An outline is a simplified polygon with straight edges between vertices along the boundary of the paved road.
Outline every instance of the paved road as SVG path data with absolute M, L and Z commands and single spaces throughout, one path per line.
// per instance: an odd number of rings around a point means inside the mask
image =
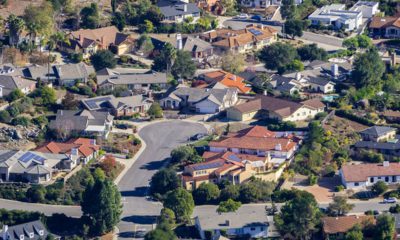
M 335 37 L 326 35 L 311 33 L 313 32 L 304 32 L 302 37 L 297 39 L 302 40 L 308 43 L 315 43 L 320 47 L 324 48 L 328 51 L 336 50 L 342 48 L 342 39 Z M 253 23 L 251 20 L 230 19 L 223 22 L 223 25 L 227 27 L 231 27 L 233 29 L 242 29 L 247 25 Z M 280 32 L 281 32 L 282 28 L 281 26 L 270 26 L 276 29 Z
M 171 150 L 178 146 L 186 143 L 188 138 L 197 133 L 204 133 L 208 130 L 200 124 L 181 121 L 169 121 L 150 125 L 143 128 L 139 133 L 140 137 L 145 141 L 147 147 L 126 174 L 121 180 L 118 185 L 122 195 L 122 200 L 124 205 L 122 219 L 118 227 L 120 231 L 119 238 L 132 238 L 136 236 L 134 232 L 147 231 L 151 229 L 157 215 L 159 215 L 162 204 L 146 200 L 145 197 L 148 190 L 149 181 L 154 173 L 163 166 L 170 155 Z

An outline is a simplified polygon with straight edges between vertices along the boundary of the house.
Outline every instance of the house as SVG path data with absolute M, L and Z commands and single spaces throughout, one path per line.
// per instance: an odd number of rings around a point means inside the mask
M 194 190 L 202 183 L 212 182 L 216 184 L 221 182 L 223 180 L 228 181 L 234 185 L 240 184 L 248 180 L 258 174 L 266 173 L 271 167 L 270 155 L 264 156 L 259 156 L 228 152 L 204 152 L 203 156 L 204 162 L 189 165 L 185 166 L 182 176 L 182 182 L 184 187 L 189 190 Z
M 389 122 L 399 123 L 400 121 L 400 111 L 387 110 L 383 112 L 380 115 L 383 117 Z
M 36 87 L 36 82 L 25 78 L 20 76 L 8 75 L 0 75 L 0 98 L 3 98 L 7 96 L 13 91 L 17 89 L 21 90 L 24 94 L 28 94 L 34 91 Z
M 265 212 L 265 204 L 250 204 L 248 205 L 243 205 L 235 212 L 222 213 L 220 214 L 216 211 L 217 206 L 210 207 L 210 206 L 205 207 L 201 206 L 195 209 L 193 215 L 195 222 L 195 226 L 199 232 L 201 239 L 212 239 L 215 235 L 219 236 L 222 232 L 227 234 L 228 239 L 241 237 L 255 239 L 266 239 L 275 238 L 280 239 L 280 235 L 274 224 L 273 216 L 268 216 Z
M 201 35 L 200 34 L 200 38 L 210 43 L 221 52 L 231 51 L 238 53 L 244 53 L 254 51 L 261 49 L 265 46 L 269 45 L 277 40 L 277 30 L 271 27 L 262 25 L 251 24 L 251 25 L 246 26 L 246 28 L 238 30 L 224 29 L 218 29 L 207 32 Z
M 356 30 L 361 26 L 362 22 L 362 11 L 358 10 L 345 10 L 345 4 L 332 4 L 330 5 L 326 5 L 314 11 L 308 18 L 311 22 L 312 25 L 319 25 L 319 24 L 327 26 L 332 26 L 337 29 L 342 29 L 345 31 L 352 31 Z
M 316 99 L 311 99 L 306 101 L 300 102 L 295 102 L 291 101 L 268 96 L 261 95 L 252 100 L 232 107 L 227 110 L 227 118 L 231 120 L 238 121 L 248 121 L 257 118 L 269 118 L 276 119 L 282 121 L 299 121 L 308 120 L 314 118 L 317 113 L 324 112 L 325 106 L 320 100 Z
M 29 239 L 33 240 L 46 239 L 51 235 L 54 237 L 52 238 L 58 240 L 61 238 L 58 236 L 54 235 L 49 232 L 48 231 L 44 225 L 40 220 L 34 220 L 36 221 L 32 221 L 21 224 L 11 226 L 5 225 L 3 225 L 2 229 L 0 232 L 0 240 L 20 240 Z
M 94 29 L 82 29 L 69 33 L 68 37 L 70 44 L 63 44 L 60 47 L 63 51 L 77 53 L 77 52 L 82 53 L 84 58 L 88 58 L 99 50 L 104 50 L 108 49 L 114 52 L 118 55 L 128 53 L 132 50 L 134 41 L 129 35 L 119 32 L 115 26 L 110 26 Z
M 239 92 L 237 93 L 245 94 L 249 93 L 252 89 L 246 85 L 243 78 L 234 74 L 221 70 L 211 72 L 205 73 L 199 76 L 199 78 L 203 80 L 209 84 L 214 84 L 219 83 L 226 87 L 227 88 L 234 88 Z
M 115 97 L 112 95 L 105 96 L 101 96 L 92 98 L 82 99 L 81 102 L 84 107 L 88 110 L 92 111 L 101 110 L 106 110 L 110 112 L 114 117 L 129 116 L 139 113 L 146 113 L 149 108 L 153 102 L 153 100 L 146 98 L 141 95 L 137 95 L 124 97 Z
M 360 215 L 362 216 L 354 215 L 348 216 L 326 217 L 322 217 L 322 222 L 323 228 L 322 228 L 324 239 L 328 240 L 331 239 L 345 239 L 345 234 L 352 228 L 357 224 L 361 225 L 361 227 L 365 227 L 367 225 L 371 224 L 375 224 L 375 220 L 373 216 L 367 215 Z
M 363 18 L 371 18 L 380 12 L 379 7 L 379 2 L 367 1 L 359 1 L 353 5 L 354 6 L 349 9 L 351 11 L 361 11 L 362 13 Z
M 53 84 L 57 84 L 61 86 L 72 86 L 78 83 L 87 83 L 90 76 L 95 74 L 95 71 L 93 67 L 88 65 L 84 63 L 79 63 L 75 64 L 69 63 L 70 64 L 58 65 L 53 65 L 50 69 L 47 67 L 38 65 L 34 65 L 26 68 L 22 70 L 23 75 L 27 78 L 34 80 L 40 80 L 45 82 L 49 81 L 53 83 Z
M 157 5 L 160 10 L 162 15 L 163 15 L 163 20 L 166 22 L 180 23 L 181 22 L 188 18 L 192 18 L 194 20 L 191 22 L 196 22 L 200 17 L 200 10 L 197 6 L 196 3 L 188 2 L 190 1 L 172 0 L 162 0 L 157 2 Z
M 211 88 L 213 89 L 203 88 L 204 89 L 196 88 L 191 88 L 184 86 L 177 86 L 179 87 L 171 92 L 167 93 L 166 97 L 160 100 L 160 104 L 163 108 L 168 109 L 179 109 L 183 107 L 187 107 L 192 110 L 198 113 L 217 113 L 222 111 L 234 105 L 238 100 L 237 94 L 237 90 L 232 88 L 219 89 Z
M 395 15 L 397 16 L 378 17 L 376 16 L 372 18 L 370 23 L 369 24 L 369 29 L 371 33 L 374 37 L 395 38 L 399 38 L 400 36 L 400 15 Z
M 339 172 L 341 179 L 343 185 L 348 189 L 363 188 L 371 186 L 377 182 L 382 181 L 389 185 L 398 184 L 400 181 L 400 163 L 390 163 L 386 161 L 382 163 L 372 163 L 353 165 L 343 165 Z
M 80 110 L 58 110 L 56 115 L 56 119 L 50 121 L 49 128 L 56 132 L 56 133 L 62 137 L 70 135 L 79 135 L 100 136 L 106 138 L 111 130 L 113 122 L 114 117 L 107 112 L 96 111 Z
M 6 150 L 0 150 L 0 179 L 3 181 L 14 181 L 12 182 L 26 181 L 32 183 L 40 183 L 47 182 L 51 179 L 53 171 L 63 170 L 70 171 L 78 164 L 78 156 L 75 151 L 68 154 L 60 154 L 44 153 L 36 151 Z
M 366 129 L 360 132 L 359 133 L 364 141 L 381 142 L 387 142 L 387 141 L 395 138 L 396 134 L 396 129 L 391 127 L 381 126 L 374 126 Z
M 228 134 L 227 136 L 223 136 L 216 140 L 209 142 L 209 151 L 216 153 L 226 152 L 228 151 L 237 154 L 245 154 L 259 156 L 263 157 L 268 156 L 272 158 L 290 159 L 294 154 L 297 149 L 297 143 L 290 138 L 283 136 L 279 137 L 274 133 L 261 126 L 253 126 L 234 133 Z
M 183 37 L 179 34 L 177 34 L 177 48 L 191 53 L 193 59 L 198 60 L 206 59 L 214 55 L 214 48 L 210 43 L 203 40 L 199 38 L 190 36 L 184 37 Z
M 87 138 L 80 138 L 76 139 L 72 139 L 64 143 L 51 141 L 35 149 L 35 151 L 43 153 L 61 154 L 65 154 L 69 155 L 73 152 L 78 154 L 79 158 L 79 163 L 87 164 L 90 160 L 97 157 L 100 149 L 100 145 L 96 145 L 96 140 Z
M 280 6 L 282 1 L 280 0 L 241 0 L 239 4 L 243 7 L 250 8 L 262 9 L 266 8 L 270 6 Z M 294 2 L 296 6 L 297 5 L 301 4 L 303 1 L 304 0 L 295 0 Z
M 279 93 L 284 94 L 293 95 L 291 94 L 299 93 L 303 87 L 301 83 L 295 79 L 288 77 L 282 76 L 278 74 L 273 74 L 270 81 L 268 82 L 267 86 L 273 89 Z
M 166 73 L 151 72 L 143 73 L 137 73 L 133 71 L 129 71 L 115 70 L 106 68 L 97 72 L 97 82 L 99 89 L 111 91 L 115 89 L 115 87 L 125 87 L 130 90 L 141 93 L 146 93 L 155 88 L 165 89 L 169 86 Z

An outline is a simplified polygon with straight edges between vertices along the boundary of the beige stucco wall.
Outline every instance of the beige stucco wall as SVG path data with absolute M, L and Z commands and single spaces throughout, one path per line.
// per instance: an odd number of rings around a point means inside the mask
M 248 121 L 253 119 L 257 113 L 258 111 L 251 112 L 247 113 L 242 113 L 233 108 L 231 108 L 227 110 L 227 118 L 231 120 L 240 121 Z

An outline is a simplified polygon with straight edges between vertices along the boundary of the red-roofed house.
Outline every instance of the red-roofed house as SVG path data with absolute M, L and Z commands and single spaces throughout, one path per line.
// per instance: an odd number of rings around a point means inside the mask
M 186 166 L 182 175 L 182 179 L 183 185 L 186 189 L 191 190 L 195 189 L 202 183 L 207 183 L 209 182 L 218 183 L 222 180 L 227 180 L 233 184 L 240 184 L 259 173 L 265 173 L 271 166 L 269 156 L 258 156 L 243 154 L 237 154 L 230 152 L 212 153 L 214 152 L 205 152 L 203 155 L 205 162 L 190 165 Z
M 347 189 L 360 188 L 364 188 L 372 185 L 379 181 L 382 181 L 389 185 L 394 184 L 400 183 L 400 163 L 390 163 L 385 161 L 384 163 L 359 164 L 357 165 L 343 165 L 339 173 L 341 177 L 342 183 Z
M 77 154 L 79 158 L 79 162 L 85 164 L 93 158 L 97 157 L 100 149 L 99 145 L 96 145 L 96 139 L 81 138 L 73 139 L 69 141 L 64 143 L 56 142 L 49 142 L 40 147 L 34 150 L 42 153 L 65 154 L 70 155 Z
M 358 224 L 362 227 L 364 227 L 371 224 L 375 224 L 375 220 L 373 216 L 353 216 L 328 217 L 326 217 L 322 218 L 323 229 L 324 239 L 344 239 L 345 234 L 353 227 L 357 224 Z
M 268 130 L 264 127 L 259 126 L 255 126 L 243 130 L 236 133 L 232 133 L 222 137 L 215 141 L 211 141 L 209 144 L 209 148 L 211 152 L 224 152 L 228 151 L 239 154 L 246 154 L 260 156 L 266 156 L 270 155 L 271 157 L 288 159 L 292 157 L 297 148 L 297 143 L 293 141 L 289 138 L 283 137 L 277 138 L 274 133 Z
M 245 83 L 243 78 L 234 74 L 222 70 L 218 70 L 218 71 L 209 72 L 201 75 L 200 77 L 210 84 L 215 84 L 220 83 L 222 86 L 230 88 L 236 88 L 238 91 L 238 93 L 246 94 L 250 92 L 251 88 L 246 86 L 246 83 Z

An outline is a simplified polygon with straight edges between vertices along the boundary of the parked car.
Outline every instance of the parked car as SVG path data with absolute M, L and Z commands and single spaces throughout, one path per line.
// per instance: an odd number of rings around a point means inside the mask
M 253 20 L 258 21 L 256 22 L 261 22 L 262 20 L 262 16 L 258 15 L 254 15 L 250 18 Z
M 385 198 L 383 202 L 386 203 L 397 203 L 397 199 L 394 197 L 388 197 L 390 198 Z
M 244 13 L 242 13 L 238 15 L 237 18 L 240 19 L 248 19 L 249 17 L 249 15 Z
M 197 133 L 199 134 L 196 134 L 190 137 L 190 141 L 196 141 L 201 139 L 205 137 L 206 135 L 202 133 Z
M 119 129 L 124 129 L 125 130 L 129 128 L 130 127 L 126 124 L 116 124 L 115 127 Z

